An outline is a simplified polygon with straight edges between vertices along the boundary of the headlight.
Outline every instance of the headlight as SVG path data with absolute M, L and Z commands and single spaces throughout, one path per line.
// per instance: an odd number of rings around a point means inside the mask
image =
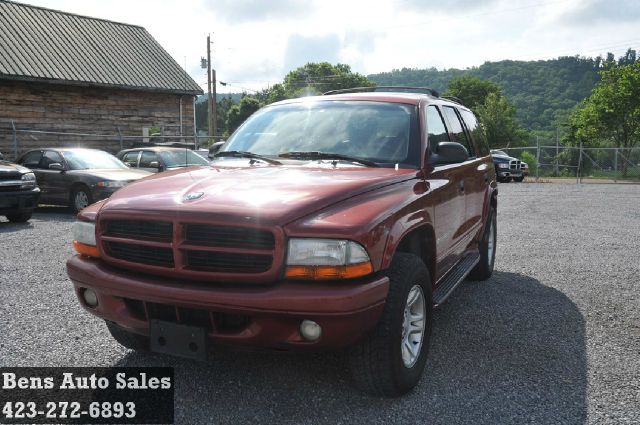
M 73 244 L 76 251 L 80 254 L 92 257 L 101 257 L 96 246 L 95 229 L 95 223 L 82 221 L 78 221 L 74 223 L 73 230 Z
M 359 277 L 372 273 L 373 268 L 366 250 L 356 242 L 345 240 L 327 239 L 295 238 L 289 240 L 287 260 L 286 277 L 292 279 L 309 279 L 316 280 L 345 279 Z
M 97 183 L 96 184 L 97 187 L 106 188 L 120 188 L 124 186 L 129 182 L 126 181 L 101 181 Z
M 21 176 L 21 189 L 28 189 L 35 188 L 36 186 L 36 178 L 34 173 L 30 172 L 31 173 L 26 173 Z
M 507 163 L 499 163 L 498 166 L 498 168 L 509 168 L 509 164 Z

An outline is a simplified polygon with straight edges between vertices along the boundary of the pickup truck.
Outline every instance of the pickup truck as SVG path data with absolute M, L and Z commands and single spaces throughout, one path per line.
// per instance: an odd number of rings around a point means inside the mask
M 466 277 L 481 281 L 491 276 L 495 262 L 497 185 L 490 152 L 474 114 L 461 104 L 441 97 L 431 89 L 367 88 L 283 101 L 264 107 L 249 118 L 224 144 L 210 165 L 160 173 L 125 186 L 108 199 L 81 210 L 74 228 L 74 245 L 78 254 L 67 260 L 67 271 L 82 307 L 104 320 L 112 336 L 125 347 L 205 360 L 209 351 L 223 345 L 282 350 L 347 350 L 355 385 L 369 393 L 395 397 L 411 390 L 422 377 L 430 341 L 433 308 L 439 306 Z

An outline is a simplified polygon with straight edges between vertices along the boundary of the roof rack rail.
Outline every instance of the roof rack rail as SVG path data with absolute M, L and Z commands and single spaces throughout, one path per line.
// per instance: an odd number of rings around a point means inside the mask
M 463 103 L 458 97 L 452 96 L 446 96 L 442 95 L 444 96 L 440 96 L 441 98 L 452 101 L 461 105 L 463 105 Z
M 359 87 L 327 91 L 323 95 L 339 94 L 344 93 L 372 92 L 390 92 L 394 91 L 424 93 L 430 95 L 434 97 L 440 97 L 439 93 L 435 90 L 431 88 L 427 87 L 399 86 L 377 86 L 373 87 Z

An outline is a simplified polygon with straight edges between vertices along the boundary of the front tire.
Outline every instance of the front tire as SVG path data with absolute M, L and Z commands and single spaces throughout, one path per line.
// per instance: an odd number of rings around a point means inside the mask
M 72 208 L 75 213 L 79 213 L 83 209 L 89 205 L 93 203 L 92 196 L 88 188 L 84 186 L 78 186 L 72 190 L 70 198 L 70 203 Z
M 491 206 L 485 227 L 485 231 L 483 235 L 482 239 L 479 243 L 480 259 L 477 265 L 472 270 L 468 276 L 469 280 L 483 281 L 489 279 L 493 272 L 495 262 L 495 258 L 497 235 L 497 216 L 495 208 Z
M 32 211 L 28 211 L 28 212 L 19 213 L 15 214 L 10 214 L 6 215 L 7 218 L 10 222 L 15 223 L 25 223 L 31 219 L 32 215 Z
M 430 276 L 426 267 L 419 257 L 405 253 L 396 253 L 387 274 L 390 280 L 389 291 L 382 316 L 371 336 L 353 348 L 350 354 L 350 365 L 355 385 L 369 394 L 394 397 L 407 393 L 417 385 L 422 375 L 427 357 L 431 334 L 432 318 L 432 304 Z

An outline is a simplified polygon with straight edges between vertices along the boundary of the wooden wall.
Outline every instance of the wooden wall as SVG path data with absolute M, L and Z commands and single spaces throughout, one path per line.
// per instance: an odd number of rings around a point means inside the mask
M 121 145 L 118 135 L 118 129 L 123 136 L 136 136 L 140 139 L 124 140 L 124 148 L 143 143 L 143 128 L 157 127 L 163 129 L 165 135 L 180 136 L 180 100 L 182 96 L 182 134 L 191 138 L 184 141 L 193 142 L 193 96 L 106 88 L 71 86 L 42 83 L 20 82 L 0 79 L 0 150 L 8 160 L 14 157 L 14 143 L 11 120 L 19 130 L 33 130 L 111 135 L 111 137 L 67 136 L 44 134 L 17 133 L 19 154 L 30 149 L 51 146 L 82 146 L 102 149 L 115 153 L 120 149 Z

